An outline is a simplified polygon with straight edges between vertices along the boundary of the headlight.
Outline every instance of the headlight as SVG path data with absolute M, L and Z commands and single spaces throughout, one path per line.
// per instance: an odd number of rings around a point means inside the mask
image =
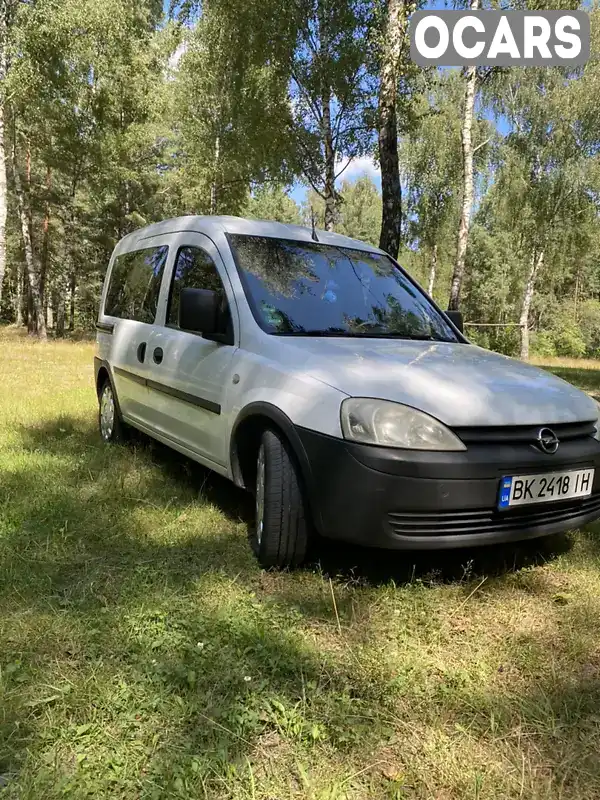
M 594 398 L 592 398 L 596 404 L 597 408 L 597 412 L 596 429 L 594 435 L 595 439 L 600 441 L 600 403 Z
M 368 398 L 349 398 L 343 401 L 341 408 L 341 422 L 344 438 L 367 444 L 418 450 L 441 451 L 465 451 L 466 447 L 457 436 L 436 419 L 411 407 L 388 401 Z

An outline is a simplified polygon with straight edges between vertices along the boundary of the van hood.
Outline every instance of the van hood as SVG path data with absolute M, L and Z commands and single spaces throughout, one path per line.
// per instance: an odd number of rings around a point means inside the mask
M 303 337 L 296 339 L 282 339 L 285 361 L 322 382 L 332 386 L 351 396 L 377 397 L 409 405 L 424 411 L 450 426 L 546 425 L 595 420 L 598 415 L 597 405 L 589 396 L 568 383 L 541 369 L 473 345 L 460 343 L 434 343 L 422 341 Z

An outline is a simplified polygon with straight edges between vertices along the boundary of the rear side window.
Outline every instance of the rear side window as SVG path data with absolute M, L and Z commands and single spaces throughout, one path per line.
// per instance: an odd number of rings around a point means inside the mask
M 205 289 L 219 292 L 223 290 L 223 285 L 215 264 L 210 255 L 204 250 L 198 247 L 186 246 L 179 250 L 174 268 L 169 300 L 167 316 L 167 324 L 178 328 L 180 295 L 183 288 Z
M 116 317 L 148 323 L 154 323 L 161 283 L 168 252 L 168 246 L 162 246 L 127 253 L 117 257 L 114 262 L 105 304 L 105 314 Z

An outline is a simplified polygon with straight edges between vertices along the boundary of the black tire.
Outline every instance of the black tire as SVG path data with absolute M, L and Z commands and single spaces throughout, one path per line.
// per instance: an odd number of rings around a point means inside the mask
M 251 536 L 252 549 L 263 568 L 291 568 L 299 566 L 305 558 L 308 546 L 310 526 L 297 469 L 286 442 L 274 431 L 267 430 L 263 433 L 257 457 L 255 523 Z
M 104 443 L 111 444 L 122 444 L 126 442 L 128 438 L 128 429 L 122 419 L 115 391 L 110 379 L 106 378 L 101 386 L 98 397 L 99 403 L 99 409 L 98 420 L 100 436 Z M 112 402 L 112 424 L 109 424 L 108 413 L 103 417 L 103 413 L 108 411 L 108 407 Z

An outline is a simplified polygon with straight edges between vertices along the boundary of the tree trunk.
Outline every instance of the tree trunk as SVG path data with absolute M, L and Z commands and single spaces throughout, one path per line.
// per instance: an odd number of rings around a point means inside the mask
M 60 338 L 64 337 L 65 331 L 65 293 L 62 278 L 53 289 L 53 306 L 56 313 L 55 326 L 55 336 Z
M 323 194 L 324 204 L 324 228 L 328 231 L 333 231 L 336 219 L 335 159 L 336 155 L 334 136 L 332 128 L 331 112 L 332 94 L 331 84 L 327 75 L 322 75 L 320 86 L 321 113 L 320 126 L 321 139 L 324 155 Z M 330 21 L 326 2 L 318 0 L 316 7 L 318 26 L 319 52 L 316 57 L 326 63 L 331 54 L 330 33 Z
M 6 232 L 7 210 L 7 182 L 5 152 L 4 119 L 4 109 L 0 102 L 0 314 L 2 306 L 2 298 L 4 278 L 6 269 Z M 4 70 L 2 62 L 3 60 L 2 53 L 0 53 L 0 86 L 2 83 Z
M 380 71 L 378 140 L 382 188 L 382 221 L 379 246 L 394 258 L 398 257 L 401 238 L 402 210 L 402 200 L 398 153 L 397 97 L 400 60 L 406 32 L 407 17 L 413 7 L 402 0 L 387 0 L 387 8 Z
M 25 179 L 24 196 L 27 200 L 26 207 L 29 232 L 30 239 L 33 247 L 33 216 L 30 203 L 31 193 L 31 152 L 29 143 L 28 141 L 25 157 Z M 31 283 L 28 281 L 27 290 L 26 310 L 27 326 L 27 330 L 30 335 L 37 335 L 37 319 L 34 313 L 31 287 Z M 35 264 L 35 252 L 34 254 L 34 266 Z
M 324 192 L 325 209 L 324 216 L 324 226 L 326 231 L 333 231 L 335 223 L 336 211 L 335 168 L 335 153 L 333 141 L 333 134 L 331 124 L 331 94 L 329 89 L 323 92 L 322 103 L 323 108 L 322 131 L 325 159 Z
M 19 172 L 15 140 L 12 156 L 12 163 L 15 192 L 17 197 L 23 243 L 25 252 L 25 262 L 31 293 L 32 310 L 35 321 L 35 328 L 37 336 L 42 340 L 46 340 L 47 336 L 43 309 L 40 294 L 39 276 L 35 268 L 33 248 L 31 234 L 32 227 L 31 214 L 28 201 L 25 197 Z
M 52 175 L 51 169 L 48 165 L 46 172 L 46 191 L 45 210 L 42 228 L 42 245 L 40 267 L 40 295 L 43 308 L 46 304 L 46 283 L 48 267 L 49 253 L 50 212 L 50 194 Z
M 6 268 L 6 227 L 8 202 L 7 197 L 7 185 L 6 166 L 4 112 L 5 104 L 3 90 L 7 70 L 6 49 L 7 19 L 7 10 L 3 7 L 0 11 L 0 312 L 1 312 L 3 284 Z
M 63 338 L 65 334 L 65 300 L 63 295 L 58 298 L 57 315 L 55 333 L 57 337 Z
M 211 215 L 216 215 L 218 206 L 218 187 L 217 182 L 218 178 L 220 155 L 220 138 L 218 134 L 216 135 L 215 142 L 213 170 L 213 176 L 210 193 L 210 211 Z
M 461 136 L 462 140 L 463 170 L 463 185 L 462 206 L 458 234 L 456 260 L 452 279 L 450 297 L 448 306 L 450 310 L 458 310 L 465 271 L 465 264 L 474 194 L 473 167 L 473 151 L 472 131 L 477 78 L 477 70 L 475 66 L 469 66 L 465 72 L 466 83 Z M 479 7 L 479 0 L 471 0 L 470 7 L 472 11 L 477 11 Z
M 23 268 L 20 262 L 17 266 L 16 293 L 15 302 L 15 323 L 18 327 L 22 327 L 24 323 L 23 316 L 23 293 L 24 283 Z
M 27 330 L 30 335 L 34 335 L 37 334 L 36 319 L 33 311 L 33 307 L 31 290 L 31 286 L 28 284 L 27 288 L 26 299 L 26 322 Z
M 76 282 L 76 277 L 75 272 L 72 272 L 70 277 L 69 292 L 70 299 L 69 322 L 69 331 L 73 332 L 75 328 L 75 304 Z
M 432 248 L 431 254 L 430 269 L 428 288 L 428 292 L 429 296 L 432 296 L 435 282 L 437 268 L 438 254 L 438 246 L 436 242 Z
M 46 316 L 46 322 L 47 330 L 53 329 L 54 325 L 54 318 L 53 307 L 50 293 L 47 293 Z
M 529 315 L 534 292 L 536 278 L 543 264 L 544 256 L 544 251 L 543 249 L 538 253 L 534 250 L 531 257 L 530 268 L 526 283 L 523 299 L 520 321 L 521 343 L 520 352 L 520 356 L 523 361 L 529 359 Z

